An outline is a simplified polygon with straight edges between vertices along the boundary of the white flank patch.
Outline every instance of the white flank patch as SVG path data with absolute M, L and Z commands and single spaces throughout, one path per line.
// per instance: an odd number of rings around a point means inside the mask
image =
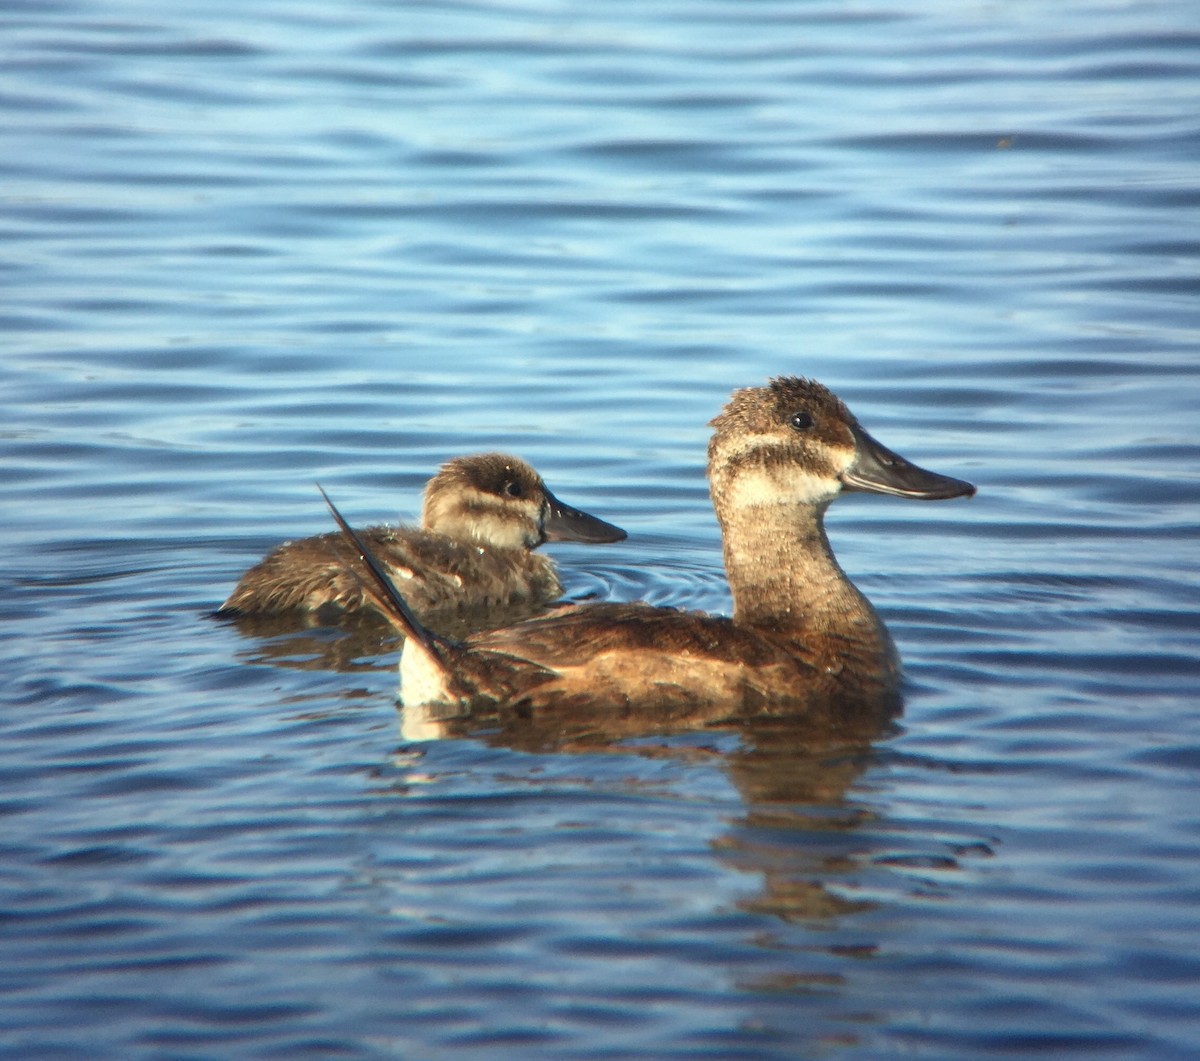
M 402 652 L 399 665 L 401 702 L 404 706 L 447 702 L 450 698 L 446 685 L 446 675 L 443 666 L 412 638 L 407 638 Z

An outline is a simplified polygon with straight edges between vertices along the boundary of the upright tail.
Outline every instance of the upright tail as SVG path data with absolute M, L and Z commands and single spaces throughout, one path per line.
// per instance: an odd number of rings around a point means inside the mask
M 469 648 L 437 634 L 424 626 L 392 582 L 386 570 L 362 539 L 348 524 L 323 489 L 316 484 L 346 540 L 352 544 L 371 574 L 371 583 L 363 585 L 377 600 L 380 607 L 406 637 L 400 660 L 401 701 L 406 708 L 421 706 L 454 707 L 455 713 L 444 718 L 456 717 L 474 703 L 480 689 L 470 675 L 473 654 Z
M 419 645 L 432 662 L 442 667 L 446 666 L 444 656 L 449 643 L 422 625 L 397 589 L 382 565 L 357 533 L 347 522 L 319 483 L 317 487 L 341 530 L 363 561 L 372 577 L 375 593 L 386 614 L 394 621 L 409 642 Z

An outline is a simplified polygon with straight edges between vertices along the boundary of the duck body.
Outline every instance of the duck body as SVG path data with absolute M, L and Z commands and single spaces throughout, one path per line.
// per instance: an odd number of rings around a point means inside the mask
M 560 598 L 563 588 L 553 562 L 543 554 L 524 548 L 486 546 L 416 526 L 374 525 L 358 530 L 366 545 L 379 557 L 418 615 L 425 617 L 442 612 L 544 604 Z M 256 615 L 289 612 L 309 613 L 321 620 L 336 620 L 340 615 L 375 609 L 374 599 L 354 572 L 359 553 L 337 532 L 285 543 L 248 571 L 222 608 L 221 614 Z
M 785 628 L 736 622 L 733 618 L 633 604 L 603 604 L 578 608 L 470 638 L 432 667 L 420 652 L 404 652 L 401 661 L 401 692 L 403 705 L 457 704 L 476 713 L 506 710 L 577 712 L 599 707 L 607 712 L 628 712 L 661 724 L 716 724 L 780 715 L 836 713 L 875 722 L 892 715 L 897 707 L 898 663 L 889 637 L 866 646 L 855 639 L 804 638 Z
M 458 458 L 445 464 L 425 488 L 422 526 L 373 525 L 356 532 L 416 613 L 426 621 L 438 616 L 544 606 L 561 596 L 563 588 L 553 562 L 536 548 L 550 539 L 613 543 L 627 536 L 621 529 L 559 502 L 533 468 L 517 458 L 495 453 Z M 361 566 L 358 546 L 336 532 L 284 543 L 247 571 L 217 614 L 229 616 L 258 616 L 298 612 L 326 622 L 348 613 L 377 611 L 379 596 L 365 587 L 371 576 Z
M 708 455 L 710 490 L 722 532 L 724 558 L 735 606 L 730 618 L 637 605 L 588 605 L 451 642 L 424 631 L 384 582 L 378 586 L 394 619 L 408 634 L 401 659 L 401 697 L 404 707 L 430 705 L 475 712 L 500 710 L 533 713 L 558 710 L 637 713 L 660 722 L 714 723 L 781 714 L 876 722 L 899 709 L 900 664 L 884 622 L 839 566 L 825 534 L 824 515 L 830 503 L 846 489 L 933 500 L 974 494 L 971 484 L 916 467 L 872 439 L 833 392 L 813 381 L 784 376 L 763 387 L 738 391 L 716 419 Z

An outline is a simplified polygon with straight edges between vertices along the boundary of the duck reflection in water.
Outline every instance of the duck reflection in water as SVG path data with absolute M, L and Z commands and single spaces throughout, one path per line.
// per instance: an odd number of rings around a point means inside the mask
M 356 532 L 391 580 L 404 586 L 405 602 L 422 621 L 443 633 L 463 633 L 474 628 L 511 622 L 536 614 L 564 591 L 552 560 L 536 549 L 546 541 L 617 542 L 627 537 L 622 529 L 561 502 L 529 464 L 511 455 L 488 453 L 457 458 L 446 463 L 426 486 L 420 527 L 375 525 Z M 251 632 L 270 633 L 289 627 L 378 618 L 379 595 L 366 591 L 357 571 L 359 548 L 336 532 L 282 544 L 245 574 L 217 614 L 236 619 Z
M 344 533 L 372 570 L 375 597 L 406 637 L 401 657 L 401 701 L 406 711 L 423 710 L 446 719 L 460 716 L 554 734 L 575 719 L 614 738 L 657 730 L 795 717 L 845 733 L 875 729 L 896 713 L 900 704 L 900 668 L 894 645 L 879 615 L 837 564 L 823 527 L 826 508 L 843 491 L 864 491 L 924 501 L 971 496 L 972 484 L 919 468 L 874 440 L 833 392 L 813 380 L 783 376 L 762 387 L 738 390 L 715 420 L 707 454 L 710 491 L 722 533 L 725 564 L 734 606 L 732 618 L 633 604 L 582 605 L 454 642 L 424 627 L 368 546 L 330 506 Z

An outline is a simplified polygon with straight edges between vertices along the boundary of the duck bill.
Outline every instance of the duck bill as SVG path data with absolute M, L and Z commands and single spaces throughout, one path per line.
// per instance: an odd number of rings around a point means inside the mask
M 618 527 L 563 503 L 547 490 L 546 495 L 548 505 L 543 527 L 544 538 L 549 541 L 570 541 L 593 544 L 618 542 L 627 538 L 627 533 Z
M 852 429 L 855 435 L 857 455 L 853 464 L 841 477 L 844 489 L 849 490 L 893 495 L 917 500 L 937 500 L 972 496 L 977 489 L 968 482 L 922 469 L 882 445 L 856 424 Z

